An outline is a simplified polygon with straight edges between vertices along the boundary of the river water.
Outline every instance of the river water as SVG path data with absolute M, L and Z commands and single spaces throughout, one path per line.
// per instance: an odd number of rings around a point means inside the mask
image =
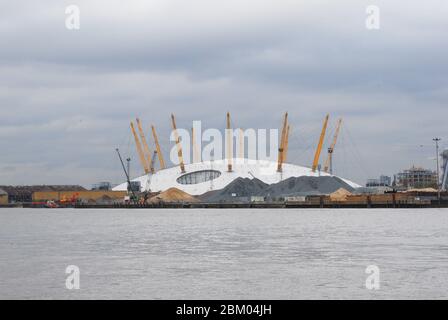
M 271 299 L 448 299 L 448 209 L 200 209 L 140 209 L 134 210 L 110 209 L 0 209 L 0 299 Z M 66 288 L 66 267 L 73 264 L 79 268 L 80 290 Z M 378 289 L 366 289 L 366 268 L 372 265 L 377 266 L 374 282 Z

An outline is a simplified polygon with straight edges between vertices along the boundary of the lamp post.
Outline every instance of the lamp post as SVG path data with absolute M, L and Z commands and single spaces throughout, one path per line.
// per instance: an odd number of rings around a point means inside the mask
M 437 176 L 437 182 L 438 200 L 440 206 L 441 199 L 440 188 L 440 184 L 439 159 L 439 141 L 441 141 L 441 138 L 437 138 L 437 137 L 432 140 L 435 142 L 436 148 L 436 154 Z

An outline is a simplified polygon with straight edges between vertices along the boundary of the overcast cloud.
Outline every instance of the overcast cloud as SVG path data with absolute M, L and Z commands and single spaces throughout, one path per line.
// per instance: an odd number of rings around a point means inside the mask
M 413 164 L 435 168 L 433 137 L 440 136 L 448 148 L 446 129 L 448 89 L 448 44 L 446 37 L 448 26 L 448 2 L 444 0 L 410 1 L 388 0 L 301 1 L 247 0 L 210 0 L 46 1 L 1 1 L 0 17 L 0 184 L 81 184 L 88 186 L 99 181 L 121 182 L 123 175 L 114 149 L 118 146 L 133 159 L 134 176 L 141 172 L 131 138 L 128 121 L 138 116 L 147 127 L 152 123 L 156 124 L 165 153 L 173 146 L 169 142 L 170 112 L 175 113 L 179 127 L 190 128 L 192 120 L 203 120 L 203 127 L 225 127 L 225 111 L 231 112 L 234 125 L 246 128 L 279 128 L 283 111 L 289 111 L 292 128 L 289 162 L 309 166 L 325 113 L 330 113 L 333 128 L 337 117 L 344 117 L 342 136 L 335 153 L 334 166 L 337 174 L 363 184 L 366 178 L 395 173 Z M 381 9 L 381 30 L 365 29 L 366 7 L 372 3 Z M 72 3 L 81 9 L 81 30 L 67 30 L 65 8 Z

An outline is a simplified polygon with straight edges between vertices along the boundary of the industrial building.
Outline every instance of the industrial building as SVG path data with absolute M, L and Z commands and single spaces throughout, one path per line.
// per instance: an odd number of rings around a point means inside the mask
M 290 126 L 288 122 L 288 113 L 284 114 L 277 161 L 249 159 L 240 154 L 238 157 L 234 157 L 231 139 L 226 139 L 225 155 L 224 159 L 203 161 L 200 160 L 192 163 L 184 163 L 182 148 L 177 131 L 174 115 L 171 115 L 173 133 L 176 138 L 176 143 L 179 165 L 170 168 L 166 168 L 154 126 L 151 126 L 154 144 L 154 154 L 150 150 L 140 120 L 136 119 L 136 127 L 131 121 L 131 131 L 134 137 L 136 147 L 145 175 L 123 182 L 112 189 L 118 191 L 127 191 L 129 183 L 140 183 L 140 191 L 147 192 L 159 192 L 172 188 L 176 188 L 192 195 L 200 195 L 213 190 L 222 189 L 237 178 L 256 178 L 267 184 L 273 184 L 292 177 L 308 176 L 312 177 L 325 176 L 332 176 L 333 156 L 342 121 L 338 120 L 333 138 L 329 147 L 326 159 L 321 167 L 320 156 L 322 151 L 329 118 L 328 114 L 325 118 L 311 167 L 307 167 L 286 163 L 287 159 L 288 145 Z M 230 114 L 226 113 L 226 129 L 230 133 Z M 354 188 L 360 187 L 359 185 L 346 179 L 340 178 Z M 192 145 L 193 154 L 200 154 L 196 148 L 194 139 Z M 160 170 L 155 170 L 156 156 L 159 160 Z M 120 160 L 126 175 L 128 175 L 124 164 L 120 155 Z
M 406 190 L 407 189 L 414 189 L 433 188 L 438 189 L 438 181 L 437 172 L 419 167 L 413 166 L 411 168 L 403 171 L 399 173 L 395 176 L 395 187 Z

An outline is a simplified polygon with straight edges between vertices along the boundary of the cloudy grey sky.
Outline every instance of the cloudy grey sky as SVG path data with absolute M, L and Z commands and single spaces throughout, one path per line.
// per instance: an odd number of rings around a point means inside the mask
M 333 128 L 337 117 L 343 117 L 345 122 L 334 160 L 336 173 L 363 184 L 368 177 L 394 173 L 413 164 L 435 168 L 432 137 L 441 136 L 447 148 L 448 54 L 448 2 L 444 0 L 411 1 L 385 0 L 302 1 L 298 0 L 156 0 L 117 1 L 81 0 L 2 1 L 0 13 L 0 184 L 25 184 L 64 183 L 89 185 L 99 181 L 121 182 L 123 175 L 114 150 L 118 145 L 124 154 L 132 156 L 134 172 L 140 171 L 129 129 L 129 120 L 139 116 L 146 125 L 156 124 L 165 152 L 171 148 L 168 137 L 171 111 L 177 115 L 178 127 L 190 128 L 191 121 L 202 119 L 204 127 L 224 127 L 226 110 L 232 113 L 233 123 L 244 128 L 276 128 L 280 126 L 282 113 L 289 110 L 292 128 L 289 161 L 307 166 L 311 164 L 313 152 L 325 114 L 330 112 Z M 65 8 L 71 4 L 77 4 L 81 11 L 81 30 L 67 30 Z M 381 30 L 366 30 L 366 7 L 372 4 L 381 8 Z

